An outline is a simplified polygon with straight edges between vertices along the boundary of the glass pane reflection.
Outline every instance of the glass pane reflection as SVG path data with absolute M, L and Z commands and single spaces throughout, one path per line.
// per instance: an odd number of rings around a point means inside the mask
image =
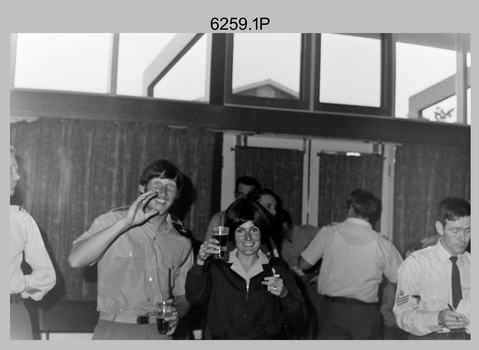
M 261 34 L 253 33 L 251 34 L 234 34 L 233 67 L 232 86 L 233 94 L 272 98 L 299 99 L 300 87 L 301 33 L 287 33 Z

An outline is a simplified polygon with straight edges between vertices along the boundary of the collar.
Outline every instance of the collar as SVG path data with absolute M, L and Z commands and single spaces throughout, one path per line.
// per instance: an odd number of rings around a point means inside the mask
M 450 259 L 449 259 L 452 255 L 442 246 L 441 242 L 442 238 L 440 238 L 436 244 L 433 247 L 436 251 L 438 255 L 439 259 L 442 263 L 450 263 Z M 458 255 L 457 256 L 459 261 L 461 260 L 464 254 L 460 254 Z
M 268 264 L 269 260 L 267 256 L 260 250 L 257 251 L 258 259 L 248 272 L 245 271 L 242 265 L 237 256 L 237 248 L 230 252 L 228 263 L 232 264 L 230 268 L 237 273 L 242 277 L 249 283 L 249 280 L 260 273 L 264 270 L 262 265 Z
M 348 217 L 344 222 L 348 222 L 349 223 L 354 224 L 365 227 L 371 229 L 372 229 L 372 225 L 367 220 L 359 218 L 352 217 Z
M 173 230 L 173 226 L 171 214 L 168 213 L 166 219 L 166 227 L 165 231 L 166 235 L 169 235 Z M 154 232 L 155 236 L 160 234 L 158 233 L 160 232 L 156 232 L 156 230 L 153 230 L 154 226 L 154 224 L 149 220 L 148 219 L 147 224 L 149 224 L 151 228 Z

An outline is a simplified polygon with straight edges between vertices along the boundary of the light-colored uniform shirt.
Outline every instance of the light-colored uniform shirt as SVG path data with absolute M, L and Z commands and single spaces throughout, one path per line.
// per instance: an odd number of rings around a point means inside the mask
M 378 289 L 384 274 L 391 283 L 397 283 L 397 271 L 403 260 L 400 254 L 391 242 L 385 239 L 377 232 L 373 230 L 371 225 L 368 221 L 357 218 L 348 218 L 343 222 L 323 227 L 301 255 L 305 261 L 312 265 L 323 258 L 318 280 L 318 294 L 354 298 L 369 303 L 378 302 Z
M 21 293 L 22 298 L 31 298 L 37 301 L 42 299 L 46 293 L 52 289 L 56 282 L 56 275 L 50 258 L 47 252 L 39 229 L 33 218 L 22 208 L 12 204 L 10 207 L 10 293 Z M 23 257 L 32 269 L 31 275 L 24 275 L 21 268 Z
M 400 265 L 396 299 L 393 310 L 399 326 L 404 330 L 412 334 L 420 336 L 435 332 L 448 330 L 438 325 L 438 315 L 441 310 L 448 309 L 448 303 L 452 305 L 451 277 L 452 263 L 449 259 L 451 255 L 445 250 L 440 241 L 434 245 L 414 252 Z M 459 268 L 463 299 L 469 301 L 471 297 L 470 265 L 471 259 L 470 253 L 466 252 L 458 256 L 457 264 Z
M 151 223 L 147 222 L 143 225 L 134 227 L 117 238 L 107 250 L 98 262 L 98 288 L 97 309 L 102 312 L 110 314 L 118 314 L 138 316 L 146 314 L 155 310 L 155 303 L 169 298 L 170 289 L 173 296 L 185 295 L 185 288 L 186 274 L 193 264 L 193 252 L 191 242 L 188 238 L 181 236 L 173 227 L 170 214 L 168 215 L 166 233 L 158 234 Z M 110 226 L 124 216 L 125 211 L 112 211 L 97 218 L 93 223 L 90 229 L 73 242 L 74 244 L 91 236 Z

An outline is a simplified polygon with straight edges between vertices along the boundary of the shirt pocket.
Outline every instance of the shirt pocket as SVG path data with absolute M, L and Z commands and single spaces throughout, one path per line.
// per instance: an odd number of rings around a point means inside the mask
M 435 281 L 430 284 L 425 294 L 421 296 L 423 303 L 424 309 L 428 311 L 438 311 L 442 310 L 447 307 L 449 300 L 449 285 Z

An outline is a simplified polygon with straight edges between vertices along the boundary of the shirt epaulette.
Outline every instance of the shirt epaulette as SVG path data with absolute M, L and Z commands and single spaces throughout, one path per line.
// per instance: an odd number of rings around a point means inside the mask
M 24 206 L 19 206 L 18 210 L 22 212 L 23 212 L 27 211 L 22 207 Z
M 172 224 L 176 231 L 181 235 L 189 239 L 190 239 L 194 236 L 193 235 L 192 231 L 184 227 L 184 225 L 180 222 L 172 218 Z

